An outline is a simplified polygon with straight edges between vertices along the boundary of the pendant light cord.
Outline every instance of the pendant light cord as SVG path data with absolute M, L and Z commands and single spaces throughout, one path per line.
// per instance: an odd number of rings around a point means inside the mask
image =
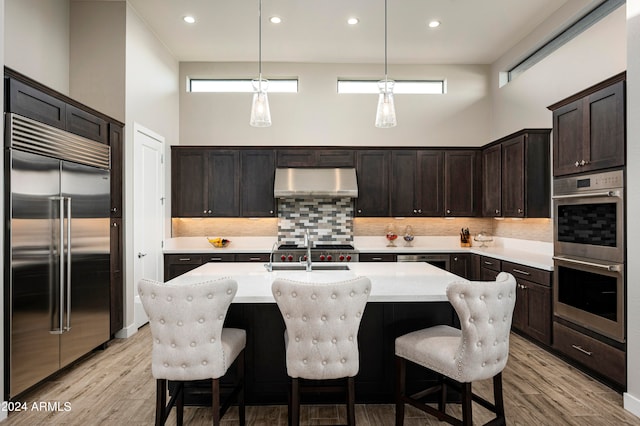
M 262 22 L 262 0 L 259 0 L 259 79 L 262 80 L 261 71 L 261 55 L 262 51 L 261 44 Z
M 385 50 L 384 54 L 385 58 L 385 69 L 384 74 L 385 72 L 385 81 L 388 80 L 387 75 L 387 0 L 385 0 L 385 9 L 384 7 L 385 21 L 384 27 L 385 31 Z

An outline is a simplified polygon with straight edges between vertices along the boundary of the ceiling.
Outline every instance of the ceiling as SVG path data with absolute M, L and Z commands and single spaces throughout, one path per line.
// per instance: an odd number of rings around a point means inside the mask
M 560 8 L 568 5 L 582 13 L 601 1 L 581 0 L 388 0 L 388 62 L 402 64 L 491 64 Z M 262 27 L 262 61 L 269 62 L 350 63 L 382 63 L 384 59 L 384 0 L 263 0 Z M 130 4 L 179 61 L 250 62 L 258 61 L 258 0 L 128 0 Z M 186 15 L 193 15 L 197 20 L 195 24 L 186 24 L 182 18 Z M 441 27 L 429 29 L 427 23 L 433 19 L 441 21 Z M 282 23 L 276 25 L 267 21 L 274 14 L 282 18 Z M 357 17 L 360 22 L 352 27 L 345 22 L 350 17 Z

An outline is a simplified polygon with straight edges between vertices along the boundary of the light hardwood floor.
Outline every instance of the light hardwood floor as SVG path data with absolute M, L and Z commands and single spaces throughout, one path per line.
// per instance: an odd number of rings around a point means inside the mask
M 42 383 L 19 400 L 27 405 L 27 411 L 10 413 L 2 425 L 151 425 L 154 421 L 155 383 L 150 370 L 150 328 L 146 326 L 130 339 L 112 341 L 106 350 L 93 353 L 74 365 Z M 622 395 L 590 378 L 561 360 L 517 335 L 512 334 L 509 361 L 503 375 L 507 423 L 513 425 L 640 425 L 640 419 L 622 409 Z M 304 406 L 302 410 L 302 424 L 332 424 L 345 422 L 345 409 L 341 406 Z M 394 425 L 394 405 L 356 405 L 357 425 Z M 286 425 L 287 406 L 247 407 L 248 425 Z M 211 424 L 210 409 L 185 407 L 185 424 L 193 425 Z M 434 425 L 440 423 L 407 405 L 405 426 Z M 489 413 L 474 404 L 475 425 L 490 419 Z M 491 395 L 491 381 L 484 381 L 473 385 L 476 391 L 486 396 Z M 60 402 L 61 411 L 35 410 L 33 403 L 39 404 Z M 237 425 L 237 410 L 231 409 L 223 419 L 225 425 Z M 459 406 L 450 405 L 450 412 L 459 415 Z M 173 413 L 167 424 L 176 424 Z M 64 402 L 70 403 L 70 409 L 66 412 Z

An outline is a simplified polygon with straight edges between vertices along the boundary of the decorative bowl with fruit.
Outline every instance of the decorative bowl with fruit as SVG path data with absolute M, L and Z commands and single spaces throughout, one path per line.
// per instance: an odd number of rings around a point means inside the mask
M 227 239 L 219 237 L 214 238 L 208 237 L 210 238 L 207 238 L 210 244 L 211 244 L 216 248 L 223 248 L 227 246 L 231 241 Z

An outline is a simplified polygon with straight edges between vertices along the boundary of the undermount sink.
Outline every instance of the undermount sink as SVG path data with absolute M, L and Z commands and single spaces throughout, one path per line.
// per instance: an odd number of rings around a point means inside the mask
M 306 265 L 302 264 L 292 263 L 272 263 L 272 271 L 306 271 Z M 312 264 L 312 271 L 344 271 L 349 270 L 349 266 L 345 264 Z

